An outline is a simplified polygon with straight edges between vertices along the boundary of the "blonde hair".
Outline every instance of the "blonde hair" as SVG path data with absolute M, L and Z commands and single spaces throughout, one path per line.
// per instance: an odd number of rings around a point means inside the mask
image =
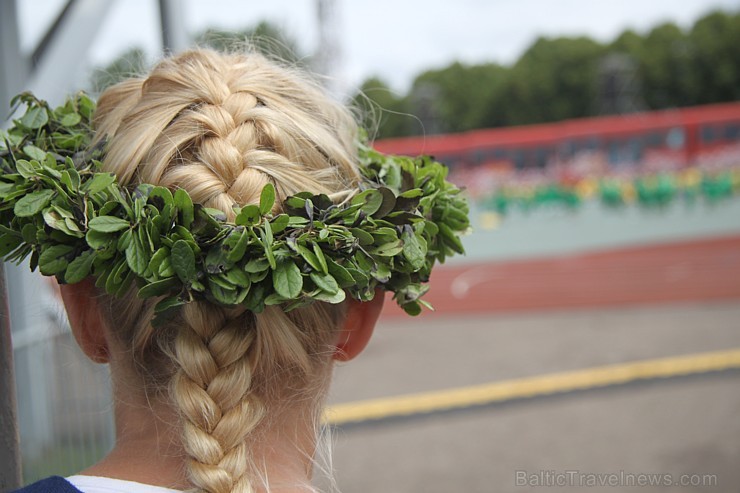
M 360 177 L 356 162 L 356 126 L 349 111 L 331 99 L 316 85 L 291 69 L 279 66 L 257 54 L 225 55 L 206 50 L 195 50 L 161 61 L 146 78 L 129 79 L 105 91 L 100 97 L 95 120 L 98 140 L 108 139 L 104 168 L 115 173 L 123 184 L 149 183 L 188 190 L 195 202 L 222 210 L 233 218 L 232 206 L 258 202 L 261 189 L 269 182 L 275 185 L 278 200 L 302 190 L 338 196 L 355 188 Z M 121 299 L 107 298 L 105 316 L 120 338 L 131 348 L 133 360 L 146 382 L 148 393 L 168 388 L 172 404 L 181 416 L 183 445 L 188 455 L 188 477 L 196 489 L 216 493 L 253 491 L 261 473 L 251 447 L 286 412 L 302 406 L 299 414 L 316 425 L 330 375 L 331 348 L 344 308 L 320 303 L 287 313 L 272 305 L 259 315 L 239 308 L 223 308 L 201 300 L 188 304 L 165 327 L 154 330 L 150 324 L 156 300 L 137 300 L 134 290 Z

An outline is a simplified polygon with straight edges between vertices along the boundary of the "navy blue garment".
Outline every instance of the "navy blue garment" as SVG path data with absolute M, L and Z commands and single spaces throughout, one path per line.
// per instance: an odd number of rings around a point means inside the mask
M 53 476 L 29 485 L 15 491 L 15 493 L 82 493 L 64 478 L 57 476 Z

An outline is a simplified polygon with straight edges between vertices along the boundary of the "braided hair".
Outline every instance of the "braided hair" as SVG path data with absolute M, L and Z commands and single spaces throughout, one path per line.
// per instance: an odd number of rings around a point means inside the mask
M 150 183 L 187 190 L 197 203 L 220 209 L 233 219 L 232 206 L 258 202 L 263 185 L 272 182 L 280 199 L 304 189 L 335 196 L 356 187 L 360 177 L 356 162 L 356 126 L 350 113 L 307 79 L 256 54 L 225 55 L 206 50 L 193 50 L 160 62 L 147 77 L 127 80 L 105 91 L 100 97 L 95 119 L 97 140 L 108 140 L 104 168 L 116 174 L 122 184 Z M 198 300 L 188 304 L 164 327 L 154 330 L 150 323 L 156 299 L 138 300 L 134 290 L 120 300 L 103 295 L 104 317 L 130 352 L 149 394 L 166 395 L 180 416 L 181 439 L 188 458 L 188 478 L 197 490 L 216 493 L 256 491 L 261 458 L 253 456 L 254 447 L 279 414 L 286 411 L 313 421 L 315 431 L 330 374 L 330 351 L 344 307 L 318 303 L 287 313 L 272 305 L 258 315 L 240 308 L 229 309 Z

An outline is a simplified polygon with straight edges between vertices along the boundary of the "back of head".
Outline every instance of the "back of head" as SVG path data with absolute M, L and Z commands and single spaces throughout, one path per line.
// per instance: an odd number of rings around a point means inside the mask
M 197 49 L 159 62 L 147 77 L 128 80 L 110 88 L 100 98 L 95 120 L 98 139 L 107 139 L 106 169 L 115 173 L 123 185 L 149 183 L 187 190 L 195 202 L 221 210 L 233 218 L 232 206 L 258 202 L 261 189 L 268 183 L 274 184 L 279 205 L 285 197 L 303 190 L 338 197 L 355 187 L 360 177 L 356 163 L 356 127 L 349 112 L 326 96 L 322 90 L 293 71 L 279 66 L 258 55 L 224 55 Z M 157 299 L 137 300 L 135 290 L 120 299 L 105 296 L 105 317 L 121 342 L 131 350 L 132 362 L 151 396 L 166 388 L 182 421 L 183 444 L 189 457 L 189 479 L 197 489 L 210 492 L 253 491 L 259 472 L 253 446 L 287 414 L 316 422 L 330 374 L 330 349 L 343 307 L 318 303 L 287 313 L 274 305 L 259 314 L 216 306 L 204 301 L 189 302 L 166 326 L 154 330 L 150 324 Z

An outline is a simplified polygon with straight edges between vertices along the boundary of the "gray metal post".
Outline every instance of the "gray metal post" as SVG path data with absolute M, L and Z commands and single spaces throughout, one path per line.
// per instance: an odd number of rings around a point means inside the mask
M 180 0 L 159 0 L 160 17 L 162 37 L 162 45 L 163 51 L 175 54 L 186 49 L 189 43 L 187 30 L 184 21 L 183 2 Z
M 103 23 L 102 21 L 113 4 L 111 1 L 88 0 L 74 0 L 69 3 L 62 13 L 62 18 L 55 23 L 43 50 L 35 54 L 38 58 L 27 83 L 27 88 L 53 105 L 61 104 L 69 93 L 80 86 L 84 79 L 84 67 L 86 63 L 86 55 L 96 35 Z
M 10 316 L 6 293 L 6 285 L 3 265 L 0 261 L 0 397 L 0 449 L 0 491 L 6 491 L 18 488 L 21 484 L 21 469 L 19 439 L 13 359 L 13 349 L 11 339 Z
M 1 0 L 0 5 L 0 67 L 3 67 L 0 71 L 0 122 L 8 116 L 9 110 L 8 103 L 13 96 L 22 90 L 29 71 L 29 65 L 28 60 L 21 56 L 18 33 L 17 8 L 16 0 Z

